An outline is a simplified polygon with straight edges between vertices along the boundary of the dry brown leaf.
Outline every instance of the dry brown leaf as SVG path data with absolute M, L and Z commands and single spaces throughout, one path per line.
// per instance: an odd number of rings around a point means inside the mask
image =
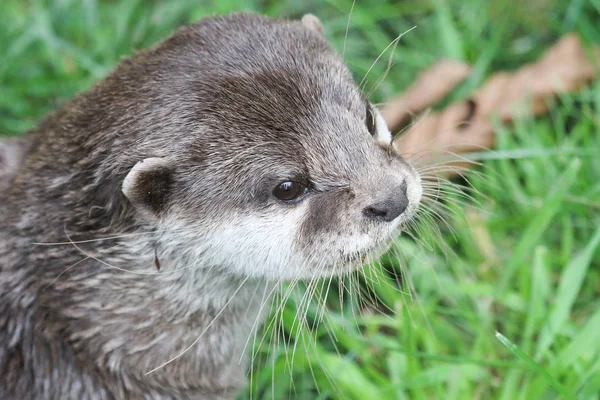
M 391 100 L 381 111 L 383 117 L 386 121 L 391 130 L 396 131 L 415 114 L 438 102 L 446 96 L 455 86 L 461 82 L 467 77 L 471 70 L 470 66 L 461 62 L 450 60 L 440 60 L 428 69 L 420 73 L 415 82 L 402 95 Z
M 394 144 L 400 154 L 414 159 L 421 164 L 432 164 L 442 156 L 450 153 L 459 154 L 493 147 L 494 139 L 492 120 L 496 115 L 503 123 L 509 123 L 518 117 L 539 115 L 548 112 L 548 98 L 563 93 L 579 89 L 599 74 L 600 49 L 595 47 L 590 60 L 578 36 L 570 33 L 561 39 L 536 62 L 526 65 L 512 73 L 502 72 L 493 75 L 467 100 L 454 103 L 439 112 L 428 113 L 417 120 Z M 407 91 L 383 107 L 382 114 L 393 131 L 413 113 L 438 101 L 466 76 L 457 72 L 469 71 L 445 60 L 423 73 Z M 451 68 L 450 72 L 444 75 L 443 68 Z M 453 76 L 454 80 L 447 78 Z

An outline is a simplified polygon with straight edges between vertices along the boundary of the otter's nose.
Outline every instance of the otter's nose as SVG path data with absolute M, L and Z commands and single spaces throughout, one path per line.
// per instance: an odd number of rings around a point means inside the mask
M 400 186 L 395 188 L 389 192 L 384 198 L 377 202 L 368 206 L 363 209 L 363 215 L 369 219 L 386 222 L 390 222 L 402 214 L 407 208 L 409 204 L 406 191 L 406 181 Z

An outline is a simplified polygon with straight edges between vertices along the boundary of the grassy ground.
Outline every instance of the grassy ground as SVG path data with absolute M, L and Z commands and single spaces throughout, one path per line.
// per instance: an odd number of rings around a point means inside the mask
M 409 238 L 399 238 L 396 250 L 381 261 L 390 273 L 371 267 L 349 292 L 334 282 L 299 289 L 277 316 L 277 339 L 271 340 L 272 326 L 262 344 L 256 343 L 252 382 L 244 396 L 257 398 L 440 399 L 600 399 L 600 203 L 600 80 L 586 90 L 557 99 L 549 117 L 519 121 L 514 127 L 499 129 L 497 152 L 487 154 L 478 174 L 469 175 L 475 202 L 449 195 L 445 203 L 456 210 L 445 217 L 454 232 L 441 224 L 441 238 L 420 237 L 422 242 L 435 243 L 430 247 Z M 0 8 L 0 132 L 17 135 L 35 124 L 43 114 L 105 74 L 124 55 L 158 40 L 179 25 L 206 15 L 244 9 L 293 18 L 312 11 L 325 22 L 329 41 L 341 51 L 352 0 L 274 1 L 228 0 L 224 1 L 70 0 L 37 1 L 2 0 Z M 498 0 L 426 1 L 420 0 L 360 2 L 355 5 L 346 45 L 346 60 L 359 81 L 378 55 L 397 35 L 416 25 L 400 42 L 390 74 L 374 96 L 379 102 L 411 83 L 418 71 L 442 56 L 465 60 L 475 66 L 475 72 L 450 98 L 462 98 L 494 70 L 514 68 L 535 58 L 564 32 L 578 31 L 587 43 L 600 42 L 600 0 Z M 368 76 L 373 84 L 386 68 L 386 61 L 378 63 Z M 320 293 L 308 308 L 301 300 L 306 291 Z M 301 310 L 308 324 L 298 327 L 296 311 Z M 322 303 L 327 310 L 319 327 L 307 328 L 323 314 Z M 368 306 L 361 304 L 357 287 Z

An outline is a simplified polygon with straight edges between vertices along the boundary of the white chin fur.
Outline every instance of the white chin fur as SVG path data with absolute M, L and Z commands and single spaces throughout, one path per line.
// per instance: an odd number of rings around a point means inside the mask
M 287 281 L 297 279 L 309 279 L 344 274 L 361 266 L 360 262 L 346 262 L 345 256 L 358 253 L 363 255 L 370 254 L 378 248 L 376 239 L 370 235 L 363 234 L 353 235 L 328 243 L 317 243 L 314 248 L 298 249 L 296 240 L 307 208 L 300 205 L 285 212 L 274 213 L 268 216 L 259 214 L 231 216 L 227 222 L 220 221 L 220 227 L 212 232 L 192 229 L 181 221 L 170 235 L 171 246 L 178 247 L 184 243 L 192 245 L 185 256 L 180 262 L 201 266 L 215 267 L 236 275 L 275 281 Z
M 193 244 L 189 251 L 187 261 L 199 266 L 210 266 L 224 269 L 236 275 L 272 280 L 287 280 L 295 278 L 304 273 L 299 265 L 297 256 L 293 253 L 294 241 L 306 207 L 294 207 L 285 212 L 269 214 L 246 214 L 230 215 L 227 221 L 220 221 L 215 229 L 191 229 L 185 222 L 180 224 L 174 231 L 180 230 L 175 240 L 183 244 Z

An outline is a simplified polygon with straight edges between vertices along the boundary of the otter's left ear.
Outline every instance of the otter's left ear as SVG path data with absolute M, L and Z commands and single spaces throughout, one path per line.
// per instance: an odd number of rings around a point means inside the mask
M 123 193 L 131 203 L 147 217 L 152 217 L 156 218 L 165 208 L 172 188 L 173 178 L 173 174 L 172 165 L 165 158 L 147 158 L 134 165 L 123 181 L 122 188 Z
M 306 14 L 302 17 L 301 21 L 304 26 L 308 29 L 311 30 L 320 35 L 323 36 L 324 32 L 324 28 L 322 23 L 319 19 L 319 18 L 312 14 Z

